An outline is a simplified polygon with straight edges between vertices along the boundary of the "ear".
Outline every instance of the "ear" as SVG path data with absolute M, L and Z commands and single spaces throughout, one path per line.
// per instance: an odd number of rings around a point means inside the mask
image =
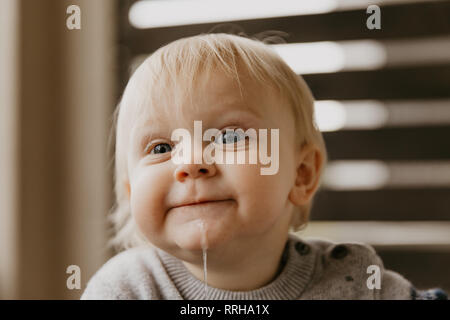
M 298 153 L 296 164 L 296 178 L 295 183 L 290 192 L 288 198 L 294 205 L 301 206 L 309 203 L 317 189 L 320 178 L 319 174 L 322 164 L 322 159 L 323 155 L 317 147 L 307 143 Z

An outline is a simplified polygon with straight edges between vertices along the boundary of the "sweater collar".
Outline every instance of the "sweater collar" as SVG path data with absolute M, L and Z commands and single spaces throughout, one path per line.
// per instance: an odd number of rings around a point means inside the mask
M 299 298 L 305 289 L 312 276 L 315 258 L 315 250 L 311 250 L 308 254 L 300 254 L 296 249 L 296 244 L 300 242 L 305 242 L 290 233 L 284 254 L 287 255 L 287 260 L 281 272 L 272 282 L 261 288 L 249 291 L 235 291 L 225 290 L 208 286 L 207 289 L 207 298 L 213 300 L 244 300 L 248 299 L 253 300 L 291 300 Z M 183 298 L 187 300 L 198 300 L 205 299 L 205 291 L 204 282 L 196 278 L 184 265 L 180 260 L 163 251 L 158 249 L 158 253 L 170 277 Z

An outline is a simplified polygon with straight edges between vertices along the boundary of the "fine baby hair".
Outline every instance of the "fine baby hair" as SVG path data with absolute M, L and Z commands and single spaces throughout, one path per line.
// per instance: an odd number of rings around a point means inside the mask
M 114 227 L 114 234 L 109 244 L 117 249 L 127 249 L 148 242 L 139 231 L 132 217 L 127 186 L 129 179 L 127 163 L 127 154 L 129 137 L 132 126 L 151 115 L 157 118 L 151 105 L 151 97 L 159 97 L 163 95 L 174 95 L 176 99 L 180 98 L 174 93 L 180 90 L 187 95 L 195 89 L 196 79 L 205 75 L 215 76 L 211 72 L 218 69 L 230 76 L 238 82 L 241 92 L 246 89 L 241 87 L 240 76 L 245 73 L 262 85 L 272 86 L 288 99 L 291 109 L 281 112 L 293 112 L 296 128 L 296 147 L 299 148 L 307 144 L 315 145 L 322 153 L 319 177 L 321 177 L 327 161 L 327 155 L 322 135 L 316 125 L 314 115 L 314 97 L 302 77 L 294 72 L 267 43 L 269 38 L 261 40 L 245 36 L 222 33 L 209 33 L 180 39 L 163 46 L 146 58 L 131 76 L 113 116 L 113 128 L 115 132 L 115 169 L 114 174 L 115 204 L 111 210 L 110 219 Z M 306 226 L 312 206 L 312 200 L 306 205 L 297 207 L 291 222 L 291 228 L 296 231 Z M 181 112 L 172 112 L 170 117 L 181 117 Z

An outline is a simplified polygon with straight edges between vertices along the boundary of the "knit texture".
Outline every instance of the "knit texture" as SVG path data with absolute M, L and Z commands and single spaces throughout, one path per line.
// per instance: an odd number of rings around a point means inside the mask
M 203 282 L 191 274 L 181 261 L 158 248 L 143 246 L 127 250 L 113 257 L 99 269 L 89 281 L 81 299 L 99 299 L 192 300 L 206 299 L 221 300 L 285 300 L 310 299 L 447 299 L 446 293 L 438 288 L 422 291 L 418 290 L 406 279 L 396 272 L 384 269 L 381 259 L 370 245 L 355 242 L 337 243 L 328 240 L 315 238 L 301 239 L 290 233 L 283 255 L 282 261 L 284 265 L 282 271 L 272 282 L 261 288 L 250 291 L 231 291 L 208 286 L 206 297 Z M 377 286 L 375 270 L 368 273 L 369 265 L 379 271 L 379 281 Z M 374 274 L 374 278 L 368 281 L 369 277 Z

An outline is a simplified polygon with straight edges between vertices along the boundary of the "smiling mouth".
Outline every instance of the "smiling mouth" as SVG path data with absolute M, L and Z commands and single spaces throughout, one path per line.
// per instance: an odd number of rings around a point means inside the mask
M 202 201 L 200 202 L 183 205 L 180 205 L 172 208 L 172 209 L 186 207 L 202 206 L 210 204 L 217 204 L 225 202 L 232 201 L 232 199 L 226 199 L 224 200 L 220 200 Z

